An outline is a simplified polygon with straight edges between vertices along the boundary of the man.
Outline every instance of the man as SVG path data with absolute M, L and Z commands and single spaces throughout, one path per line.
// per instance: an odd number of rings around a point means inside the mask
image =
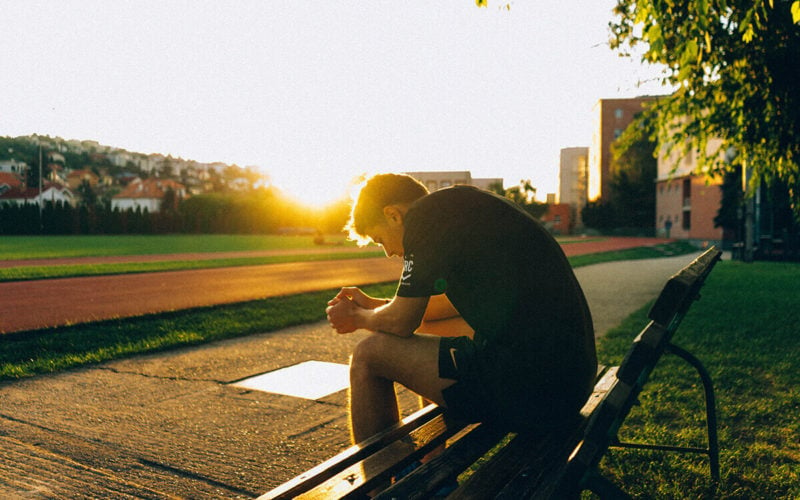
M 328 321 L 339 334 L 362 329 L 372 332 L 356 346 L 351 361 L 351 424 L 354 442 L 361 441 L 399 421 L 394 381 L 446 408 L 454 418 L 491 422 L 516 430 L 549 431 L 576 414 L 590 393 L 597 366 L 591 318 L 583 293 L 559 245 L 538 222 L 509 200 L 469 186 L 456 186 L 428 194 L 426 188 L 409 176 L 383 173 L 368 180 L 354 203 L 348 228 L 361 243 L 372 241 L 382 246 L 388 257 L 401 256 L 405 262 L 394 299 L 372 298 L 357 288 L 344 288 L 327 304 Z M 446 337 L 421 333 L 419 326 L 425 320 L 447 322 L 460 317 L 470 328 L 456 328 Z

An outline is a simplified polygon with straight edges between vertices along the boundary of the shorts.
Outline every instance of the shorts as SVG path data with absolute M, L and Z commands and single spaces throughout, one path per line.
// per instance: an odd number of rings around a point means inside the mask
M 480 349 L 470 337 L 444 337 L 440 339 L 438 363 L 440 377 L 457 381 L 442 391 L 447 413 L 452 418 L 468 422 L 487 422 L 517 431 L 545 431 L 564 424 L 564 419 L 575 413 L 575 408 L 564 408 L 564 387 L 552 382 L 552 374 L 541 373 L 542 366 L 536 366 L 524 352 L 511 349 L 496 348 Z
M 448 414 L 457 419 L 472 422 L 484 421 L 489 416 L 482 410 L 489 406 L 489 397 L 482 382 L 476 345 L 469 337 L 442 337 L 439 346 L 439 357 L 438 361 L 439 377 L 456 380 L 455 384 L 449 386 L 442 391 Z

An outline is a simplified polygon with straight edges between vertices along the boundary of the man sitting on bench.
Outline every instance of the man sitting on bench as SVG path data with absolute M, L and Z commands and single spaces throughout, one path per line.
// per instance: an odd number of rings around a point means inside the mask
M 353 287 L 344 288 L 328 303 L 327 314 L 330 324 L 340 335 L 362 329 L 373 332 L 358 343 L 351 358 L 350 416 L 353 442 L 359 442 L 399 421 L 394 381 L 443 407 L 456 419 L 489 422 L 517 431 L 549 432 L 574 418 L 592 390 L 597 365 L 591 316 L 581 289 L 560 246 L 534 218 L 505 198 L 468 186 L 456 186 L 428 194 L 426 187 L 407 175 L 381 174 L 368 179 L 355 201 L 348 226 L 352 237 L 363 243 L 372 241 L 382 246 L 388 257 L 403 257 L 403 270 L 394 299 L 374 298 Z M 474 331 L 474 337 L 429 335 L 419 332 L 422 320 L 460 316 Z

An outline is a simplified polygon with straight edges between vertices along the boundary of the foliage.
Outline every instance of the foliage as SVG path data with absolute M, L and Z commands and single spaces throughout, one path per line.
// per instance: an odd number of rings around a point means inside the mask
M 605 232 L 623 231 L 633 234 L 653 234 L 655 222 L 655 195 L 654 184 L 657 174 L 657 161 L 655 156 L 656 144 L 648 136 L 638 135 L 626 143 L 614 142 L 612 146 L 613 159 L 611 169 L 610 195 L 601 199 L 587 204 L 582 210 L 582 218 L 585 226 Z
M 62 204 L 45 204 L 41 222 L 36 205 L 18 206 L 0 203 L 0 234 L 11 235 L 46 234 L 132 234 L 213 233 L 258 234 L 275 233 L 286 227 L 305 228 L 330 234 L 340 232 L 349 215 L 349 205 L 343 200 L 325 209 L 312 210 L 291 201 L 274 187 L 265 187 L 266 177 L 254 167 L 240 167 L 236 165 L 192 171 L 198 164 L 166 157 L 152 176 L 172 179 L 204 192 L 183 200 L 174 189 L 167 189 L 161 202 L 161 210 L 153 214 L 139 209 L 111 210 L 111 198 L 121 190 L 120 186 L 92 185 L 85 181 L 74 191 L 79 201 L 77 208 Z M 28 164 L 27 180 L 30 187 L 38 187 L 38 170 L 39 144 L 63 143 L 60 139 L 38 136 L 10 138 L 0 136 L 0 159 L 14 159 Z M 151 174 L 130 162 L 124 167 L 113 165 L 106 153 L 74 151 L 62 144 L 63 164 L 73 169 L 84 168 L 110 176 L 135 175 L 145 179 Z M 49 175 L 48 164 L 45 160 L 43 175 Z M 43 155 L 49 154 L 46 146 Z
M 656 99 L 639 121 L 661 144 L 685 153 L 692 151 L 700 154 L 700 168 L 715 174 L 730 168 L 725 153 L 736 151 L 735 162 L 746 167 L 753 175 L 752 187 L 762 180 L 769 182 L 778 179 L 790 187 L 795 213 L 800 216 L 800 93 L 800 1 L 771 0 L 617 0 L 614 20 L 610 23 L 612 48 L 627 56 L 641 47 L 643 62 L 663 68 L 662 83 L 676 89 L 672 94 Z M 625 135 L 628 140 L 639 132 L 629 128 Z
M 611 201 L 615 206 L 618 216 L 617 226 L 653 228 L 655 224 L 655 192 L 654 185 L 657 174 L 656 143 L 646 137 L 642 137 L 621 151 L 616 143 L 612 144 L 612 151 L 615 157 L 612 162 Z
M 540 203 L 535 200 L 536 190 L 532 185 L 530 180 L 521 180 L 519 185 L 506 189 L 501 194 L 521 207 L 532 216 L 537 219 L 541 218 L 547 211 L 547 204 Z M 496 185 L 492 185 L 495 189 L 500 188 Z

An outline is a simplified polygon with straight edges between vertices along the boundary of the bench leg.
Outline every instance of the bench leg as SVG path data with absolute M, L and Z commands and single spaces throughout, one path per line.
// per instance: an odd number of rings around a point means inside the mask
M 719 483 L 720 477 L 719 448 L 717 430 L 716 403 L 715 395 L 711 378 L 708 372 L 700 361 L 693 355 L 687 351 L 673 344 L 668 344 L 666 350 L 684 360 L 694 367 L 698 373 L 702 381 L 705 393 L 706 410 L 707 416 L 706 420 L 707 426 L 708 444 L 708 448 L 707 452 L 710 460 L 710 469 L 712 478 L 715 483 Z
M 621 442 L 616 440 L 611 444 L 612 447 L 695 453 L 701 453 L 709 456 L 710 474 L 715 488 L 720 483 L 720 476 L 719 447 L 718 441 L 716 409 L 716 400 L 712 381 L 708 372 L 699 360 L 689 352 L 671 343 L 665 347 L 665 351 L 673 354 L 684 360 L 695 368 L 701 379 L 704 389 L 705 395 L 708 444 L 707 448 L 703 448 L 634 443 Z

